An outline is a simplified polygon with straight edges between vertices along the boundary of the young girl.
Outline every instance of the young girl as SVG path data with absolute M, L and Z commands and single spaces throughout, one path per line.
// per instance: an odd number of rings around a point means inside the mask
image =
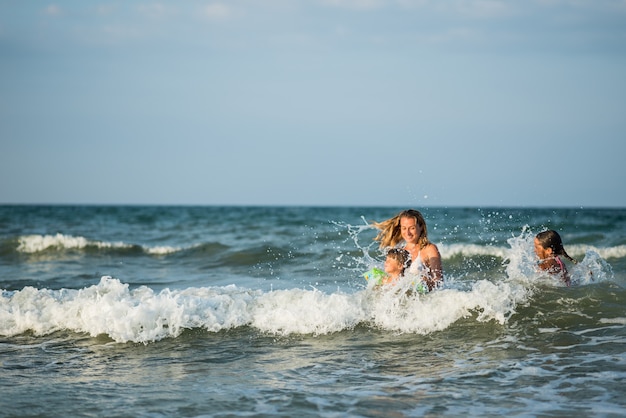
M 395 284 L 404 275 L 405 269 L 411 265 L 410 253 L 404 249 L 394 248 L 389 250 L 384 264 L 385 276 L 382 280 L 382 284 Z
M 560 235 L 555 230 L 546 230 L 536 235 L 534 242 L 534 249 L 539 261 L 538 265 L 541 270 L 559 277 L 568 287 L 570 284 L 570 278 L 566 267 L 558 256 L 563 256 L 575 264 L 578 262 L 568 255 L 564 249 Z

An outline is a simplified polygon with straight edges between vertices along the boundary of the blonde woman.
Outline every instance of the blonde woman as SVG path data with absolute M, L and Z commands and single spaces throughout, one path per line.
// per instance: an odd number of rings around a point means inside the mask
M 429 290 L 436 288 L 443 280 L 443 274 L 441 256 L 437 246 L 429 241 L 425 221 L 420 211 L 410 209 L 402 212 L 394 217 L 380 223 L 374 222 L 373 226 L 380 230 L 375 240 L 380 242 L 380 248 L 396 247 L 400 244 L 411 256 L 411 264 L 408 270 L 409 274 L 419 275 L 426 284 Z

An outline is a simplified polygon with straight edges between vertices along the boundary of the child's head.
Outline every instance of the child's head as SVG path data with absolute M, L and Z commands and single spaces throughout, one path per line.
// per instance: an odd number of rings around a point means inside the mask
M 562 241 L 560 235 L 556 231 L 552 230 L 546 230 L 536 235 L 534 242 L 535 252 L 537 256 L 541 259 L 558 255 L 563 252 L 563 246 Z
M 543 260 L 544 259 L 557 256 L 563 256 L 575 262 L 565 251 L 560 235 L 555 230 L 546 230 L 536 235 L 534 242 L 534 246 L 535 252 L 539 259 Z
M 404 249 L 396 248 L 392 248 L 387 253 L 387 257 L 385 263 L 385 271 L 390 274 L 398 274 L 403 275 L 406 268 L 410 266 L 411 262 L 410 253 Z

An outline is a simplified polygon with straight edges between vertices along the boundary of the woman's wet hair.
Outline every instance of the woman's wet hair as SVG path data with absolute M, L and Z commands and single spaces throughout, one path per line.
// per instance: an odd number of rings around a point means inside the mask
M 414 209 L 409 209 L 401 212 L 395 216 L 387 220 L 380 222 L 373 222 L 373 225 L 381 231 L 378 234 L 374 239 L 376 241 L 380 241 L 380 248 L 393 247 L 402 241 L 401 228 L 401 218 L 412 218 L 416 220 L 416 226 L 421 227 L 421 233 L 418 239 L 418 244 L 420 248 L 423 248 L 430 243 L 428 237 L 427 226 L 422 214 L 418 211 Z

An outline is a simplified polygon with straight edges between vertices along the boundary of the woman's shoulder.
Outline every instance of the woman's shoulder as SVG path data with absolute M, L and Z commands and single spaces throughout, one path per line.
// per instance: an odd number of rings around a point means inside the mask
M 434 244 L 430 242 L 420 250 L 423 255 L 427 257 L 424 258 L 439 257 L 440 257 L 440 253 L 438 247 Z

